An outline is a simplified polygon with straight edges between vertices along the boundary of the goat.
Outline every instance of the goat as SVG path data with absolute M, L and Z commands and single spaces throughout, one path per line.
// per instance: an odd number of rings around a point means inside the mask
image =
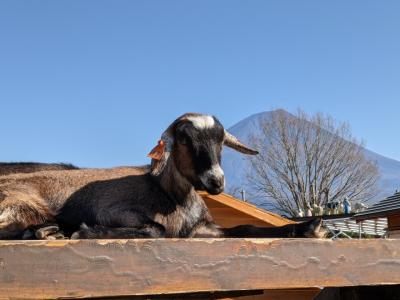
M 339 200 L 334 200 L 334 201 L 326 203 L 325 205 L 326 209 L 328 212 L 328 214 L 338 214 L 342 209 L 343 211 L 343 201 Z
M 27 162 L 0 162 L 0 176 L 5 175 L 20 173 L 30 173 L 48 170 L 75 170 L 80 168 L 68 163 L 49 163 Z M 63 233 L 59 230 L 59 226 L 54 223 L 43 223 L 45 224 L 35 225 L 29 226 L 25 231 L 22 236 L 23 239 L 27 239 L 42 238 L 51 239 L 64 238 Z
M 320 216 L 323 215 L 324 211 L 324 209 L 322 205 L 318 205 L 314 203 L 312 206 L 312 215 L 316 216 Z
M 296 217 L 304 217 L 304 212 L 300 207 L 296 213 Z
M 355 203 L 354 204 L 354 212 L 358 213 L 359 212 L 366 210 L 369 206 L 366 204 L 361 202 L 357 202 Z
M 325 234 L 321 227 L 321 220 L 316 220 L 272 228 L 262 228 L 249 225 L 242 225 L 231 228 L 221 228 L 215 224 L 202 198 L 196 193 L 196 189 L 203 189 L 212 194 L 219 194 L 224 190 L 225 182 L 223 171 L 220 166 L 222 145 L 225 145 L 245 154 L 254 155 L 259 153 L 246 146 L 226 131 L 216 117 L 201 114 L 187 113 L 175 120 L 162 135 L 159 145 L 151 152 L 152 160 L 150 166 L 106 169 L 91 169 L 56 171 L 45 171 L 26 174 L 14 174 L 0 177 L 0 239 L 20 237 L 26 228 L 48 222 L 56 222 L 74 238 L 147 238 L 170 237 L 319 237 Z

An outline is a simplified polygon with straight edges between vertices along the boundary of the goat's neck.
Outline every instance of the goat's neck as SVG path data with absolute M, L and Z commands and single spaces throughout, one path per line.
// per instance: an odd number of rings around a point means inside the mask
M 167 161 L 163 170 L 155 177 L 163 189 L 168 195 L 172 200 L 176 201 L 176 203 L 183 206 L 189 202 L 195 200 L 199 197 L 194 188 L 192 184 L 184 177 L 181 174 L 177 169 L 174 162 L 172 158 Z

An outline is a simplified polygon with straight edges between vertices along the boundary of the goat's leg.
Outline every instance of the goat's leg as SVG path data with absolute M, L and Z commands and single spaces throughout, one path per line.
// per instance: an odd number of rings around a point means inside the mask
M 137 227 L 109 227 L 101 225 L 88 226 L 84 224 L 82 224 L 80 229 L 72 234 L 71 239 L 114 239 L 137 238 L 160 238 L 165 237 L 165 228 L 160 224 L 154 222 L 150 222 Z
M 26 240 L 39 239 L 49 240 L 64 239 L 66 238 L 63 231 L 60 228 L 58 224 L 54 223 L 44 223 L 44 224 L 29 226 L 24 232 L 22 236 L 22 239 Z
M 107 239 L 130 238 L 158 238 L 165 237 L 165 228 L 160 224 L 155 222 L 139 211 L 131 210 L 125 210 L 119 207 L 113 207 L 106 210 L 100 210 L 96 216 L 96 224 L 82 224 L 79 230 L 75 231 L 71 236 L 72 239 Z
M 133 210 L 125 210 L 122 208 L 116 207 L 118 208 L 113 208 L 106 210 L 102 210 L 98 213 L 96 217 L 96 225 L 101 225 L 107 227 L 126 227 L 135 228 L 143 226 L 145 224 L 151 224 L 155 222 L 143 213 L 139 211 Z
M 289 224 L 284 226 L 278 227 L 266 227 L 266 228 L 249 225 L 241 225 L 231 228 L 220 228 L 223 237 L 244 238 L 323 238 L 326 234 L 326 230 L 322 226 L 322 219 L 318 218 L 312 220 L 300 223 L 293 224 Z
M 47 219 L 51 219 L 52 215 L 46 205 L 43 199 L 32 191 L 28 192 L 15 190 L 13 191 L 7 191 L 6 195 L 0 193 L 0 239 L 6 239 L 21 238 L 26 228 L 30 226 L 44 223 Z

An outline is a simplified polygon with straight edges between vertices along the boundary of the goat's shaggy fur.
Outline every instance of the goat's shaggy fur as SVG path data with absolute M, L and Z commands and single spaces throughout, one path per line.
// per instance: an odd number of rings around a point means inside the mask
M 77 167 L 71 164 L 60 163 L 52 164 L 47 163 L 25 162 L 14 162 L 8 163 L 0 162 L 0 176 L 18 173 L 29 173 L 48 170 L 48 171 L 53 170 L 71 170 L 78 169 Z
M 225 229 L 216 226 L 202 198 L 196 193 L 195 189 L 204 189 L 213 194 L 217 194 L 223 191 L 225 182 L 223 172 L 220 167 L 221 153 L 223 144 L 246 154 L 256 154 L 257 152 L 247 147 L 225 131 L 219 122 L 215 117 L 196 114 L 185 114 L 170 125 L 161 137 L 165 145 L 161 158 L 153 159 L 151 166 L 106 169 L 58 170 L 0 176 L 0 239 L 20 237 L 26 228 L 48 222 L 56 222 L 71 234 L 73 238 L 125 238 L 160 237 L 276 237 L 293 237 L 320 236 L 320 221 L 290 225 L 274 228 L 260 228 L 248 225 Z

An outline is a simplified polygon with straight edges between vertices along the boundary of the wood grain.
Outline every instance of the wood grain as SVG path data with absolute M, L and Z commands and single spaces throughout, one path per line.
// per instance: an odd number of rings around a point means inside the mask
M 214 220 L 218 225 L 226 227 L 231 227 L 243 224 L 249 224 L 266 227 L 279 226 L 295 223 L 295 222 L 282 217 L 273 213 L 261 209 L 247 202 L 242 201 L 227 194 L 222 193 L 218 195 L 211 195 L 202 191 L 198 191 L 199 195 L 203 198 Z
M 391 231 L 400 230 L 400 214 L 398 213 L 394 213 L 396 214 L 390 214 L 387 216 L 388 222 L 388 230 Z
M 160 239 L 156 240 L 93 240 L 71 241 L 0 241 L 0 298 L 26 298 L 35 299 L 67 297 L 71 298 L 140 295 L 153 295 L 200 292 L 205 291 L 224 291 L 308 288 L 386 284 L 400 284 L 400 240 L 343 240 L 289 239 Z

